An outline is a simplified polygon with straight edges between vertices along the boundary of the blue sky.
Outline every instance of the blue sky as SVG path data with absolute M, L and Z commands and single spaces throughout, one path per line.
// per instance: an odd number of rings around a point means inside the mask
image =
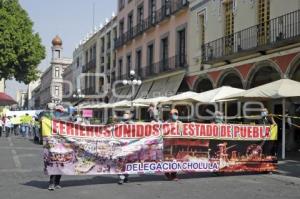
M 64 51 L 63 52 L 64 57 L 72 58 L 72 53 L 76 45 L 92 30 L 93 24 L 93 3 L 95 6 L 95 24 L 98 28 L 102 22 L 103 24 L 106 18 L 110 18 L 115 11 L 116 14 L 117 0 L 19 0 L 21 5 L 28 13 L 31 19 L 34 23 L 34 31 L 38 32 L 47 51 L 47 57 L 39 66 L 39 70 L 44 71 L 49 65 L 51 54 L 51 42 L 53 37 L 58 34 L 62 38 Z M 18 88 L 24 89 L 27 87 L 14 81 L 7 81 L 6 92 L 14 97 Z

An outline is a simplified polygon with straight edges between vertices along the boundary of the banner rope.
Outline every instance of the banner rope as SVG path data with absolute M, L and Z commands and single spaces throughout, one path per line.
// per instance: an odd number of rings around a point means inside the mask
M 247 119 L 256 118 L 260 118 L 263 116 L 259 115 L 254 115 L 250 116 L 228 116 L 224 118 L 231 119 Z M 283 116 L 284 115 L 276 114 L 270 114 L 267 116 L 272 116 L 278 118 L 282 118 Z M 294 119 L 299 119 L 300 121 L 300 117 L 296 116 L 291 116 L 287 115 L 284 117 Z M 229 117 L 231 118 L 228 118 Z
M 297 127 L 295 128 L 300 128 L 300 126 L 291 122 L 287 123 L 290 124 L 292 126 Z M 273 116 L 276 118 L 282 121 L 282 117 L 278 116 Z

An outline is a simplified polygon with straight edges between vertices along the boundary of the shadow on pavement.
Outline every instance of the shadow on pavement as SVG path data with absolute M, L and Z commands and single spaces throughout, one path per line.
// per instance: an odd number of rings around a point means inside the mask
M 64 180 L 64 176 L 62 177 L 61 184 L 63 187 L 67 187 L 86 186 L 91 185 L 112 184 L 117 184 L 118 179 L 116 175 L 112 176 L 96 176 L 91 178 L 83 179 L 76 179 L 72 180 L 70 175 L 67 180 Z M 251 173 L 191 173 L 189 174 L 182 174 L 178 175 L 179 181 L 180 183 L 180 180 L 188 179 L 205 178 L 211 178 L 222 177 L 231 176 L 252 175 L 261 175 L 263 174 Z M 162 181 L 160 182 L 166 181 L 167 183 L 167 181 L 163 175 L 142 175 L 138 176 L 134 175 L 129 177 L 129 183 L 155 182 Z M 47 189 L 48 187 L 48 181 L 42 181 L 34 180 L 23 184 L 21 185 L 28 186 L 43 189 Z
M 293 177 L 297 177 L 300 178 L 300 151 L 288 152 L 287 154 L 287 158 L 288 159 L 279 161 L 278 166 L 278 172 L 279 174 Z

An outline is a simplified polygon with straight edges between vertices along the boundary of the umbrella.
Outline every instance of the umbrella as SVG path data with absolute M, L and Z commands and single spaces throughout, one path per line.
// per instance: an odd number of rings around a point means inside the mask
M 240 93 L 245 90 L 232 87 L 228 86 L 223 86 L 219 88 L 218 88 L 208 91 L 200 93 L 195 99 L 200 102 L 212 103 L 224 98 L 232 95 L 238 93 Z
M 17 104 L 17 102 L 10 96 L 5 93 L 1 92 L 0 93 L 0 106 L 11 106 L 9 105 Z
M 286 117 L 285 113 L 286 103 L 286 98 L 296 97 L 300 97 L 300 82 L 295 81 L 288 79 L 281 79 L 276 81 L 259 86 L 239 93 L 228 96 L 222 99 L 223 100 L 230 100 L 234 99 L 239 100 L 237 99 L 244 100 L 259 99 L 263 100 L 276 99 L 282 99 L 282 108 L 283 112 L 282 127 L 282 159 L 285 159 L 285 125 Z
M 148 105 L 140 103 L 132 102 L 127 100 L 123 100 L 118 102 L 106 104 L 104 103 L 97 106 L 96 108 L 102 109 L 107 108 L 127 108 L 131 107 L 131 105 L 134 107 L 147 107 Z
M 264 100 L 273 99 L 277 99 L 295 97 L 299 97 L 300 95 L 300 82 L 288 79 L 281 79 L 276 81 L 259 86 L 239 93 L 233 94 L 223 98 L 222 100 L 239 99 L 266 99 Z
M 94 109 L 101 108 L 102 105 L 106 103 L 95 103 L 97 104 L 92 103 L 90 104 L 85 104 L 80 107 L 80 108 L 87 109 Z
M 225 96 L 226 96 L 243 91 L 245 90 L 235 88 L 228 86 L 224 86 L 219 88 L 208 91 L 201 93 L 197 93 L 189 91 L 170 97 L 169 100 L 174 102 L 177 101 L 183 101 L 187 102 L 192 101 L 204 103 L 213 103 L 217 101 L 219 99 Z M 225 117 L 227 114 L 227 103 L 225 103 Z
M 136 99 L 132 102 L 140 104 L 144 104 L 148 105 L 152 103 L 157 104 L 161 102 L 163 102 L 169 99 L 167 98 L 169 97 L 157 97 L 153 98 L 148 98 L 146 99 L 142 98 Z
M 197 98 L 199 95 L 200 94 L 195 92 L 189 91 L 185 92 L 166 98 L 163 102 L 175 102 L 186 101 L 184 102 L 191 101 L 197 101 Z
M 168 102 L 168 101 L 172 102 L 181 101 L 187 101 L 185 102 L 191 101 L 202 102 L 206 103 L 210 103 L 218 101 L 220 99 L 230 95 L 244 91 L 243 89 L 234 88 L 229 86 L 224 86 L 219 88 L 208 91 L 202 93 L 198 93 L 190 91 L 175 95 L 165 99 L 163 102 Z
M 217 102 L 221 99 L 227 96 L 229 96 L 233 94 L 239 93 L 245 90 L 228 86 L 223 86 L 218 88 L 201 93 L 194 99 L 200 102 L 207 103 L 213 103 Z M 225 121 L 227 124 L 227 102 L 225 102 Z
M 124 101 L 115 102 L 117 103 L 112 104 L 112 108 L 128 108 L 132 106 L 135 107 L 147 107 L 148 105 L 142 103 L 138 103 L 133 101 L 132 102 L 127 100 L 122 100 Z

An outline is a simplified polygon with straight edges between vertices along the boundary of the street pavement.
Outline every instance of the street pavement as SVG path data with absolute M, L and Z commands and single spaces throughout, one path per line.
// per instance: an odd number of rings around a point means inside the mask
M 212 174 L 192 174 L 180 176 L 180 180 L 176 182 L 165 181 L 163 176 L 148 175 L 140 176 L 131 176 L 130 183 L 121 186 L 116 184 L 117 180 L 116 176 L 63 176 L 61 184 L 63 188 L 53 192 L 47 191 L 48 183 L 48 176 L 43 175 L 42 154 L 42 147 L 25 138 L 17 137 L 8 138 L 0 137 L 0 199 L 58 199 L 62 198 L 67 199 L 91 199 L 95 198 L 100 199 L 152 199 L 156 198 L 169 199 L 210 198 L 230 199 L 234 198 L 251 199 L 263 199 L 270 198 L 275 199 L 300 198 L 300 161 L 289 160 L 280 162 L 278 173 L 274 174 L 246 175 L 241 174 L 216 176 Z

